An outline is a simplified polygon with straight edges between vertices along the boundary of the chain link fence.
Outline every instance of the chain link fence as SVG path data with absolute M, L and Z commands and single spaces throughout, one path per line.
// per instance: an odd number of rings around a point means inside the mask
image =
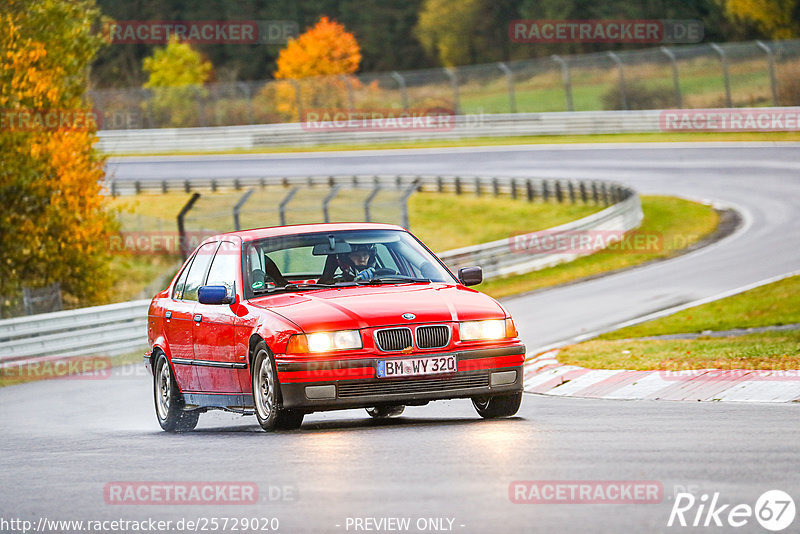
M 498 113 L 682 108 L 686 109 L 800 104 L 800 40 L 659 47 L 634 51 L 597 53 L 451 68 L 286 80 L 227 83 L 159 89 L 113 89 L 88 92 L 102 118 L 102 130 L 153 128 L 225 126 L 306 121 L 309 112 L 324 110 L 418 110 L 445 109 L 457 114 L 493 114 Z

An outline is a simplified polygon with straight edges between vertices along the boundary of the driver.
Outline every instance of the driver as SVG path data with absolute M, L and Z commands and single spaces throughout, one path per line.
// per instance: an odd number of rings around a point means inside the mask
M 374 275 L 377 265 L 376 250 L 374 245 L 370 244 L 352 244 L 350 253 L 342 254 L 337 255 L 338 264 L 342 272 L 342 278 L 346 281 L 350 281 L 369 280 Z

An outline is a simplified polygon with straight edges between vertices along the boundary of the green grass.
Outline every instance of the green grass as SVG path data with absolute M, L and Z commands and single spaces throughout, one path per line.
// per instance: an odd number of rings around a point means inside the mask
M 709 206 L 683 199 L 661 196 L 641 196 L 644 219 L 641 227 L 634 235 L 655 235 L 663 238 L 656 250 L 650 252 L 632 253 L 615 250 L 603 251 L 566 263 L 538 271 L 488 281 L 476 287 L 481 291 L 498 298 L 536 290 L 638 265 L 653 260 L 670 257 L 712 233 L 718 227 L 719 215 Z M 627 245 L 636 237 L 626 237 L 622 244 Z
M 800 142 L 800 131 L 783 132 L 678 132 L 619 134 L 559 135 L 472 138 L 453 140 L 434 140 L 391 142 L 387 143 L 335 144 L 313 147 L 305 146 L 261 147 L 249 149 L 199 151 L 169 151 L 138 154 L 134 157 L 145 155 L 156 155 L 235 154 L 314 152 L 389 149 L 399 149 L 498 146 L 534 144 L 616 143 L 680 142 Z M 132 155 L 108 153 L 107 156 L 127 157 Z
M 800 323 L 800 276 L 794 276 L 723 299 L 688 309 L 663 318 L 632 326 L 602 335 L 600 339 L 610 340 L 682 333 L 700 333 L 707 330 L 717 331 L 744 328 Z
M 702 337 L 693 340 L 595 340 L 563 348 L 558 355 L 559 361 L 565 364 L 598 369 L 659 370 L 722 369 L 746 369 L 781 370 L 800 369 L 800 331 L 768 332 L 721 338 Z

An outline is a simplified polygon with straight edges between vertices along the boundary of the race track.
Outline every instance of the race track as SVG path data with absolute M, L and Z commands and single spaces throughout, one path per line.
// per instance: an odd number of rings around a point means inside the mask
M 362 410 L 308 416 L 300 432 L 262 434 L 253 419 L 218 413 L 202 415 L 198 433 L 171 436 L 157 429 L 148 379 L 140 367 L 122 369 L 108 380 L 57 380 L 0 388 L 4 419 L 1 499 L 2 517 L 65 519 L 278 517 L 281 532 L 355 532 L 347 518 L 411 517 L 412 533 L 419 518 L 451 518 L 454 532 L 664 532 L 706 530 L 667 526 L 675 489 L 688 488 L 698 493 L 719 493 L 721 503 L 752 505 L 765 490 L 780 489 L 800 500 L 798 406 L 589 400 L 526 395 L 517 418 L 481 422 L 467 401 L 442 402 L 407 410 L 402 418 L 382 424 L 370 421 Z M 250 156 L 113 159 L 108 165 L 117 180 L 171 177 L 400 173 L 603 178 L 626 182 L 642 192 L 706 199 L 739 209 L 745 221 L 737 232 L 714 245 L 683 256 L 600 279 L 505 300 L 530 351 L 659 310 L 708 297 L 800 269 L 800 146 L 766 145 L 541 146 Z M 106 503 L 104 486 L 117 481 L 233 481 L 257 483 L 260 503 L 232 506 L 129 506 Z M 664 500 L 657 504 L 512 504 L 508 487 L 515 480 L 644 480 L 662 483 Z M 765 532 L 753 518 L 736 532 Z

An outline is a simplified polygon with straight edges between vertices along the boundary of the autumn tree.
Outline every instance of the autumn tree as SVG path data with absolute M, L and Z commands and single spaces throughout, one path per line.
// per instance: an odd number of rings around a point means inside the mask
M 92 0 L 5 0 L 0 10 L 0 180 L 0 290 L 2 311 L 15 308 L 21 287 L 43 287 L 59 281 L 66 303 L 72 305 L 96 303 L 105 299 L 113 279 L 109 269 L 108 235 L 115 230 L 115 219 L 104 209 L 100 186 L 104 178 L 103 162 L 94 152 L 96 118 L 84 97 L 87 81 L 87 66 L 103 41 L 91 30 L 99 14 Z M 43 117 L 56 118 L 57 122 L 42 122 Z
M 188 44 L 172 39 L 166 47 L 156 49 L 151 57 L 144 58 L 143 69 L 150 77 L 143 87 L 154 91 L 149 104 L 156 123 L 161 126 L 179 127 L 184 126 L 193 126 L 198 115 L 201 111 L 199 102 L 207 95 L 203 85 L 212 74 L 213 66 Z
M 415 33 L 422 45 L 429 54 L 438 58 L 442 65 L 449 66 L 468 64 L 474 55 L 473 38 L 476 29 L 480 22 L 480 16 L 485 4 L 485 0 L 463 0 L 456 2 L 448 0 L 424 0 Z
M 755 25 L 768 36 L 774 39 L 790 39 L 800 36 L 800 0 L 724 0 L 725 13 L 731 18 L 737 21 L 751 23 Z
M 298 100 L 303 109 L 314 108 L 339 108 L 347 105 L 347 83 L 351 89 L 359 86 L 358 80 L 351 75 L 358 69 L 361 59 L 360 48 L 353 34 L 347 32 L 344 26 L 323 16 L 316 25 L 310 28 L 296 39 L 289 40 L 287 47 L 280 51 L 277 61 L 278 70 L 273 75 L 278 80 L 294 80 L 294 82 L 279 82 L 268 85 L 262 93 L 262 98 L 272 100 L 277 110 L 285 120 L 298 119 Z M 311 83 L 301 83 L 297 81 L 310 77 L 326 77 L 316 79 Z M 296 90 L 301 91 L 298 99 Z

